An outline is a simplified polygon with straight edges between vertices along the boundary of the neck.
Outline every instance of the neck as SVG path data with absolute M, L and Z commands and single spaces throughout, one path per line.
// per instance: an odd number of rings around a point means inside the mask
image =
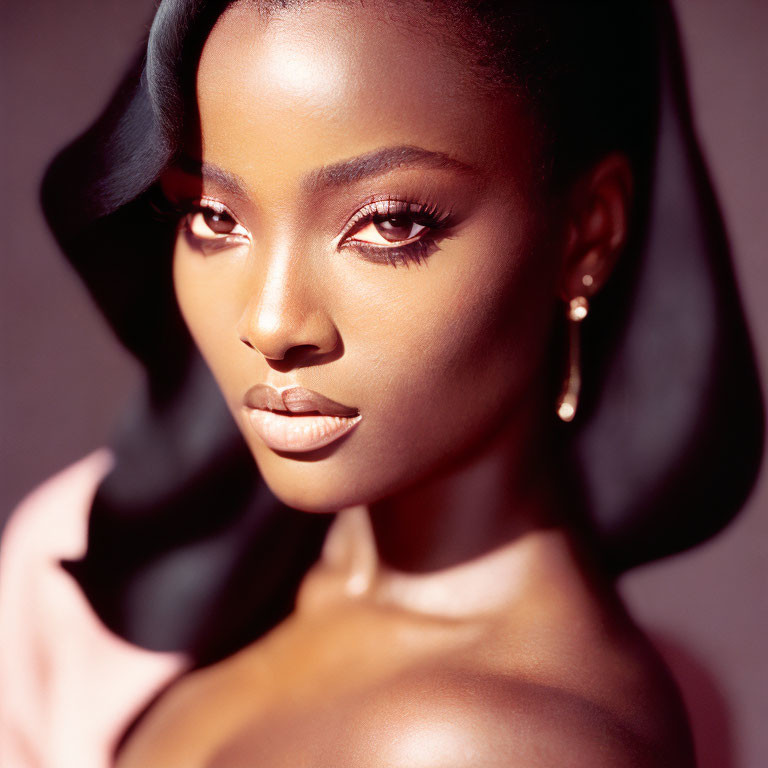
M 542 420 L 524 416 L 530 429 L 506 429 L 468 460 L 408 490 L 371 505 L 342 509 L 329 534 L 323 554 L 324 563 L 342 574 L 347 595 L 422 613 L 456 617 L 489 611 L 512 599 L 545 563 L 548 569 L 568 556 L 569 544 L 560 524 L 563 507 L 559 466 L 549 435 L 537 434 L 534 429 Z

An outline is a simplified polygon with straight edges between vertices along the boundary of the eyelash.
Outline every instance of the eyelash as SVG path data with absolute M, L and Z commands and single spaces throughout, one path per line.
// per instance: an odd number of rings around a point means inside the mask
M 451 225 L 451 214 L 440 210 L 435 203 L 414 203 L 402 198 L 387 197 L 369 202 L 357 211 L 344 227 L 336 248 L 353 248 L 369 261 L 397 267 L 423 263 L 437 248 L 437 241 Z M 220 234 L 216 237 L 202 238 L 194 234 L 191 228 L 193 217 L 200 213 L 224 213 L 231 217 L 236 226 L 241 226 L 235 216 L 225 204 L 210 198 L 204 198 L 175 201 L 162 194 L 150 198 L 150 204 L 156 219 L 180 226 L 192 240 L 208 252 L 222 250 L 242 242 L 246 234 Z M 413 239 L 403 245 L 382 246 L 364 241 L 351 239 L 354 234 L 364 229 L 379 217 L 383 220 L 405 214 L 413 223 L 424 227 Z
M 156 220 L 173 226 L 185 234 L 188 239 L 207 254 L 223 250 L 250 240 L 249 236 L 232 211 L 224 204 L 212 198 L 193 198 L 178 200 L 172 199 L 160 192 L 149 195 L 149 205 Z M 201 237 L 195 234 L 192 225 L 195 215 L 207 213 L 225 214 L 233 221 L 235 227 L 239 227 L 245 231 L 234 233 L 219 233 L 209 238 Z
M 365 204 L 347 223 L 341 236 L 338 247 L 343 248 L 353 247 L 371 261 L 388 264 L 395 267 L 399 265 L 420 264 L 437 249 L 437 239 L 451 224 L 451 214 L 440 210 L 436 204 L 428 203 L 414 203 L 404 199 L 384 198 Z M 415 239 L 402 245 L 384 246 L 348 238 L 375 222 L 378 216 L 383 220 L 405 214 L 413 223 L 423 227 Z

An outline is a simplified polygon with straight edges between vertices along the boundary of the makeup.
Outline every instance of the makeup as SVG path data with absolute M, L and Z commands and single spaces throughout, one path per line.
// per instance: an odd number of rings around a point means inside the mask
M 292 387 L 281 392 L 265 383 L 250 388 L 243 399 L 249 422 L 254 430 L 269 448 L 279 451 L 300 452 L 315 450 L 330 444 L 352 430 L 363 418 L 356 409 L 342 404 L 314 391 L 301 387 Z
M 452 221 L 451 213 L 441 211 L 436 204 L 410 202 L 406 200 L 388 198 L 374 201 L 360 208 L 346 225 L 339 244 L 340 248 L 354 247 L 363 257 L 371 261 L 396 266 L 422 263 L 437 247 L 437 240 L 444 236 Z

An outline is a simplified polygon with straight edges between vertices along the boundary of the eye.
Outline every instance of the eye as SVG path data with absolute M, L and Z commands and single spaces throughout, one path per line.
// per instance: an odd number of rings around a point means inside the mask
M 375 245 L 388 246 L 394 244 L 401 244 L 416 237 L 427 229 L 427 225 L 416 222 L 410 213 L 399 213 L 390 215 L 375 214 L 371 219 L 354 233 L 354 240 Z
M 351 220 L 342 239 L 344 245 L 364 244 L 385 249 L 400 248 L 428 237 L 437 230 L 445 228 L 449 217 L 442 215 L 435 207 L 395 200 L 382 200 L 365 206 Z
M 248 231 L 236 219 L 226 206 L 215 200 L 203 199 L 198 202 L 192 211 L 188 213 L 186 220 L 186 226 L 189 232 L 199 240 L 212 241 L 233 236 L 240 238 L 248 238 Z

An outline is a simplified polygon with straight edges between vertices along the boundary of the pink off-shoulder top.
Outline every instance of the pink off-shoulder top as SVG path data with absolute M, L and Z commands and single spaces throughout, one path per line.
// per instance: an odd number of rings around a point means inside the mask
M 97 618 L 76 582 L 59 566 L 60 559 L 77 559 L 85 553 L 88 516 L 95 489 L 114 462 L 108 449 L 100 449 L 60 472 L 33 491 L 13 512 L 0 541 L 0 768 L 109 768 L 117 741 L 132 720 L 160 689 L 190 666 L 183 654 L 153 652 L 134 646 L 111 633 Z

